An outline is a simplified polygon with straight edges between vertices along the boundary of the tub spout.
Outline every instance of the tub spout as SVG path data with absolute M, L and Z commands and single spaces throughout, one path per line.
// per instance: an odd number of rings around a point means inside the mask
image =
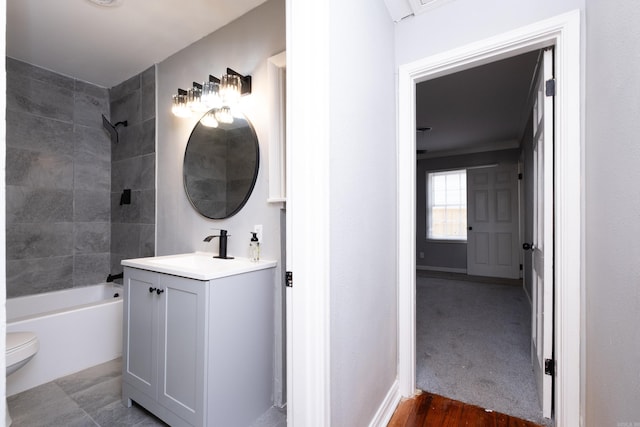
M 113 275 L 109 274 L 106 280 L 107 283 L 112 282 L 117 279 L 119 279 L 123 278 L 123 273 Z

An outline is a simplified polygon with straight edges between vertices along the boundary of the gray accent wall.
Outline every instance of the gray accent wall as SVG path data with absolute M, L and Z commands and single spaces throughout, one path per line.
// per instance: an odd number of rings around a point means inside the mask
M 449 242 L 435 241 L 427 239 L 426 213 L 427 205 L 427 194 L 426 177 L 428 172 L 455 169 L 463 169 L 468 167 L 500 163 L 518 163 L 519 149 L 512 149 L 454 156 L 421 159 L 417 160 L 416 177 L 417 181 L 416 186 L 416 266 L 420 269 L 429 269 L 449 271 L 467 270 L 467 242 Z
M 108 138 L 102 128 L 101 115 L 109 112 L 108 90 L 42 69 L 11 58 L 7 58 L 7 107 L 6 226 L 7 296 L 11 297 L 103 282 L 109 270 L 110 250 L 110 215 L 109 202 L 111 165 L 110 161 L 111 149 Z
M 112 165 L 110 203 L 111 217 L 111 275 L 123 272 L 120 263 L 123 259 L 143 257 L 155 255 L 155 119 L 155 65 L 125 81 L 109 90 L 112 125 L 127 120 L 128 126 L 118 126 L 119 142 L 111 145 L 112 155 Z M 124 189 L 131 189 L 131 204 L 120 204 Z

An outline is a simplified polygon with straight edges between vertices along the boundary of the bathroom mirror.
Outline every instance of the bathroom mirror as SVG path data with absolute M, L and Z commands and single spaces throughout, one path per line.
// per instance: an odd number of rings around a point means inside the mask
M 245 205 L 255 185 L 259 164 L 259 149 L 257 136 L 249 120 L 239 114 L 231 123 L 219 123 L 218 127 L 208 127 L 198 121 L 191 134 L 185 152 L 183 167 L 184 186 L 188 198 L 193 207 L 203 216 L 213 219 L 223 219 L 233 216 Z

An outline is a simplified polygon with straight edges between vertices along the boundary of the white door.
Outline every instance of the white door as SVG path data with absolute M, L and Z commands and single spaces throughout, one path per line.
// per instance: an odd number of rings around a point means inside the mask
M 517 164 L 500 166 L 492 166 L 467 170 L 467 215 L 468 221 L 467 244 L 467 274 L 472 275 L 511 278 L 518 279 L 520 274 L 519 267 L 520 259 L 517 178 Z
M 553 344 L 553 261 L 554 257 L 553 234 L 553 110 L 553 96 L 546 93 L 546 82 L 553 78 L 553 51 L 549 49 L 544 51 L 537 83 L 537 93 L 533 111 L 533 173 L 534 185 L 533 242 L 524 244 L 524 248 L 531 251 L 533 272 L 532 295 L 532 358 L 539 396 L 544 416 L 550 419 L 551 415 L 553 368 L 552 356 Z M 550 361 L 551 373 L 545 373 L 545 361 Z

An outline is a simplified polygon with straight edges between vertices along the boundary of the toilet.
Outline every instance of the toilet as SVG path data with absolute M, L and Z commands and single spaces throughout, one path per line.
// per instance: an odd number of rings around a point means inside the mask
M 39 343 L 37 335 L 32 332 L 8 332 L 6 335 L 6 377 L 17 371 L 33 358 L 39 349 Z M 11 419 L 9 413 L 8 404 L 6 407 L 6 426 L 11 426 Z

